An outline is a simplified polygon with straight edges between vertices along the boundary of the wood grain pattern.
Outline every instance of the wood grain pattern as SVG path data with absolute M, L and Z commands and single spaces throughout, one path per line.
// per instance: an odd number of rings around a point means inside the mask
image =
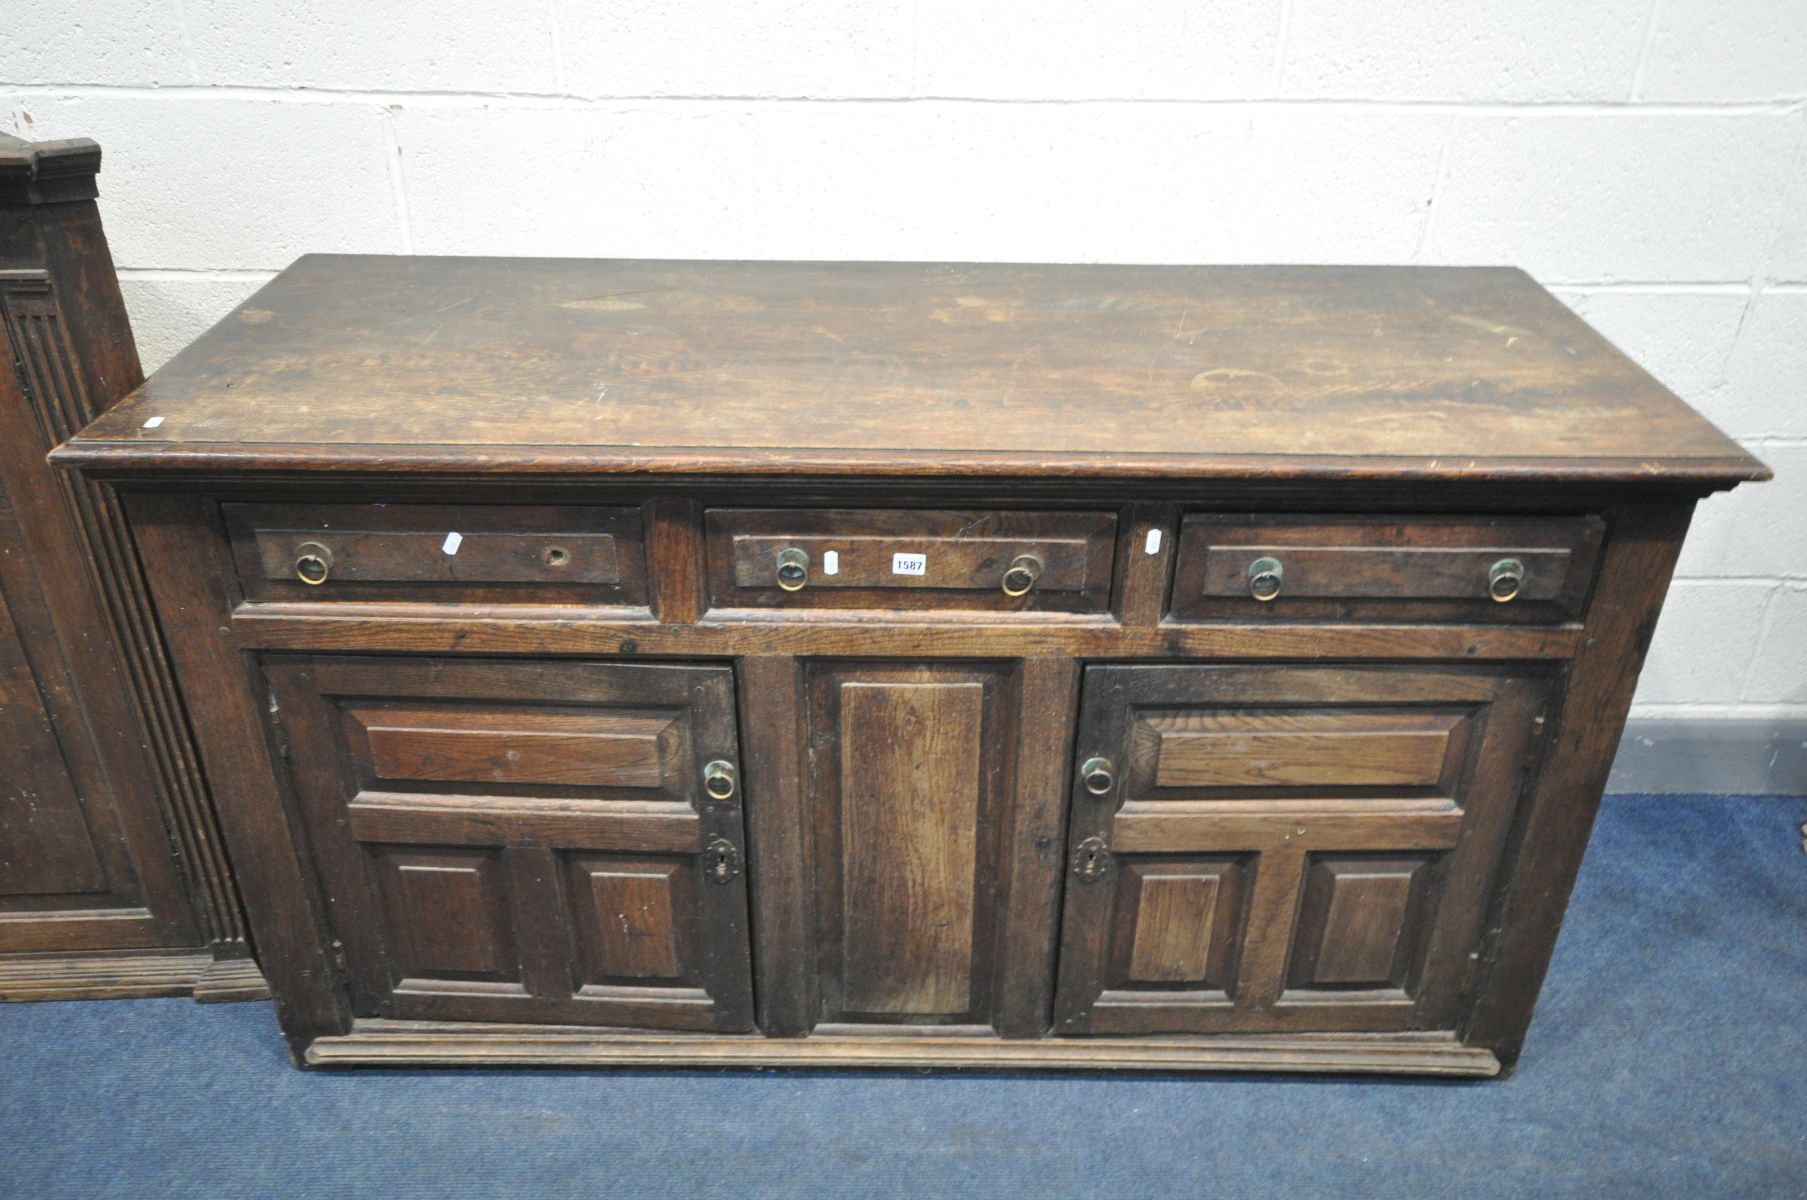
M 535 783 L 647 790 L 670 786 L 669 776 L 682 776 L 683 729 L 671 716 L 469 708 L 365 708 L 350 706 L 344 711 L 365 737 L 374 778 L 385 780 L 458 780 L 473 782 L 529 784 Z
M 1479 661 L 1568 658 L 1580 641 L 1579 627 L 1535 628 L 1415 625 L 1200 625 L 1131 629 L 1094 618 L 1075 624 L 1054 623 L 1044 614 L 1011 621 L 925 620 L 920 612 L 854 620 L 845 613 L 803 621 L 713 618 L 706 624 L 682 627 L 546 609 L 502 613 L 491 609 L 426 605 L 350 606 L 240 605 L 230 620 L 245 645 L 262 649 L 374 650 L 437 653 L 548 654 L 567 653 L 731 657 L 872 655 L 893 658 L 975 657 L 991 652 L 1011 657 L 1134 657 L 1243 660 L 1311 658 Z
M 0 955 L 64 950 L 75 956 L 150 948 L 183 954 L 203 946 L 224 962 L 248 955 L 243 918 L 226 866 L 209 797 L 125 519 L 111 489 L 46 467 L 42 456 L 143 380 L 94 196 L 100 149 L 86 139 L 34 144 L 0 134 L 0 458 L 0 723 L 5 724 L 0 790 Z M 150 963 L 145 977 L 164 978 L 161 965 Z M 117 977 L 129 988 L 130 964 Z
M 348 1032 L 352 1015 L 341 977 L 333 964 L 313 856 L 290 821 L 282 792 L 284 781 L 264 719 L 268 693 L 241 649 L 222 634 L 234 594 L 232 566 L 216 509 L 190 495 L 138 493 L 125 498 L 132 531 L 144 557 L 169 566 L 147 578 L 189 708 L 209 785 L 233 794 L 236 803 L 218 809 L 236 880 L 259 902 L 247 905 L 247 915 L 286 1036 L 297 1055 L 314 1036 Z
M 1231 516 L 1195 513 L 1183 519 L 1177 553 L 1172 613 L 1176 620 L 1415 620 L 1553 624 L 1578 618 L 1593 577 L 1605 524 L 1596 517 L 1540 518 L 1405 516 L 1380 521 L 1373 517 Z M 1491 597 L 1489 569 L 1503 560 L 1515 560 L 1524 567 L 1519 593 L 1504 603 Z M 1251 596 L 1250 568 L 1260 559 L 1275 559 L 1282 567 L 1279 596 L 1263 602 Z
M 1415 909 L 1413 902 L 1427 860 L 1395 858 L 1377 859 L 1347 858 L 1320 855 L 1308 866 L 1304 896 L 1301 901 L 1295 966 L 1291 985 L 1365 985 L 1373 987 L 1402 987 L 1412 958 Z
M 734 1031 L 753 1023 L 744 874 L 702 880 L 725 845 L 738 863 L 744 841 L 739 794 L 717 799 L 702 790 L 705 761 L 737 762 L 731 675 L 725 667 L 602 663 L 311 657 L 286 657 L 265 665 L 284 737 L 292 743 L 295 792 L 325 882 L 334 935 L 342 942 L 352 1006 L 361 1015 Z M 650 768 L 622 764 L 598 732 L 655 737 Z M 375 712 L 412 736 L 400 749 L 361 746 L 357 736 L 377 728 Z M 553 747 L 531 748 L 537 733 L 551 733 Z M 422 729 L 435 725 L 443 735 L 422 746 Z
M 841 689 L 841 810 L 843 890 L 842 992 L 847 1012 L 943 1015 L 970 1009 L 977 857 L 982 781 L 983 686 L 976 682 L 879 684 L 851 681 Z
M 1049 1029 L 1054 987 L 1055 936 L 1065 860 L 1066 790 L 1071 764 L 1072 729 L 1077 715 L 1080 669 L 1069 659 L 1045 657 L 1023 661 L 1020 674 L 1020 702 L 1017 744 L 992 750 L 1003 758 L 1013 749 L 1015 783 L 1001 832 L 1004 836 L 1002 895 L 1004 918 L 998 937 L 999 985 L 994 1028 L 1006 1037 L 1042 1037 Z
M 13 897 L 60 894 L 103 893 L 107 890 L 107 872 L 50 719 L 4 593 L 0 591 L 0 896 Z M 11 538 L 0 532 L 0 548 L 10 549 Z
M 1508 867 L 1523 883 L 1502 894 L 1488 917 L 1490 940 L 1465 1037 L 1494 1051 L 1508 1069 L 1517 1061 L 1624 725 L 1636 683 L 1691 516 L 1691 507 L 1683 506 L 1631 506 L 1609 514 L 1611 529 L 1581 653 L 1569 672 L 1559 715 L 1516 842 L 1516 861 Z
M 993 611 L 1015 613 L 1105 613 L 1110 605 L 1117 519 L 1112 513 L 855 509 L 711 509 L 705 512 L 711 600 L 716 608 L 785 611 L 868 608 L 895 611 Z M 1012 598 L 1000 587 L 1009 565 L 1025 554 L 1040 563 L 1040 574 L 1027 593 Z M 777 557 L 795 549 L 806 555 L 807 578 L 800 591 L 784 591 L 777 583 Z M 899 573 L 895 559 L 898 554 L 920 556 L 921 575 Z
M 815 832 L 810 825 L 812 808 L 807 767 L 806 699 L 799 661 L 781 654 L 741 659 L 737 665 L 741 727 L 760 730 L 761 736 L 749 739 L 745 757 L 749 837 L 749 863 L 757 937 L 755 947 L 760 1029 L 771 1037 L 799 1037 L 815 1025 L 819 1002 L 814 969 L 818 908 L 813 889 Z
M 896 665 L 853 662 L 821 664 L 811 680 L 809 717 L 815 902 L 817 910 L 817 990 L 820 1021 L 986 1025 L 991 1024 L 1001 896 L 1000 822 L 1014 759 L 984 748 L 1014 735 L 1012 673 L 996 665 Z
M 684 912 L 695 903 L 688 891 L 689 876 L 671 862 L 575 857 L 569 860 L 572 902 L 579 913 L 582 983 L 587 986 L 613 979 L 652 980 L 679 980 L 687 974 L 680 951 L 689 939 L 681 934 Z
M 803 1069 L 941 1069 L 1084 1070 L 1186 1072 L 1215 1071 L 1341 1072 L 1486 1078 L 1499 1074 L 1500 1064 L 1488 1050 L 1463 1045 L 1447 1034 L 1395 1034 L 1167 1037 L 1013 1040 L 982 1036 L 910 1036 L 894 1032 L 787 1039 L 685 1035 L 650 1036 L 540 1027 L 362 1020 L 350 1034 L 317 1039 L 305 1053 L 308 1065 L 577 1066 L 621 1068 L 768 1067 Z
M 1518 799 L 1521 762 L 1547 683 L 1516 668 L 1139 666 L 1088 668 L 1077 755 L 1127 759 L 1138 728 L 1154 721 L 1184 728 L 1210 727 L 1223 714 L 1243 720 L 1256 700 L 1280 715 L 1268 724 L 1285 728 L 1305 712 L 1311 738 L 1329 736 L 1340 721 L 1366 733 L 1375 719 L 1445 729 L 1434 762 L 1417 779 L 1434 785 L 1422 799 L 1401 798 L 1384 779 L 1377 788 L 1358 762 L 1349 780 L 1310 775 L 1317 788 L 1289 794 L 1178 799 L 1156 792 L 1157 773 L 1138 768 L 1101 798 L 1075 782 L 1071 845 L 1093 838 L 1107 849 L 1108 866 L 1101 878 L 1068 880 L 1056 1029 L 1077 1034 L 1455 1028 L 1453 1002 Z M 1164 907 L 1161 877 L 1223 877 L 1211 894 L 1208 936 L 1202 891 L 1193 885 L 1191 920 Z M 1235 898 L 1239 924 L 1231 929 L 1218 914 L 1226 886 Z M 1262 761 L 1210 777 L 1261 780 Z M 1217 749 L 1260 758 L 1270 747 L 1257 740 Z M 1479 734 L 1450 740 L 1448 729 L 1473 722 Z M 1200 975 L 1199 957 L 1222 964 Z
M 1221 873 L 1203 871 L 1194 873 L 1142 873 L 1136 905 L 1128 978 L 1136 982 L 1204 982 L 1214 938 Z
M 476 980 L 519 983 L 522 963 L 514 940 L 499 851 L 386 849 L 375 856 L 375 872 L 383 896 L 385 915 L 384 936 L 402 989 L 422 980 Z
M 761 451 L 823 464 L 818 471 L 1109 474 L 1150 459 L 1175 476 L 1233 467 L 1247 474 L 1270 455 L 1308 473 L 1382 456 L 1446 478 L 1505 469 L 1516 459 L 1625 479 L 1680 472 L 1710 487 L 1759 476 L 1763 469 L 1519 271 L 1463 268 L 1038 266 L 961 264 L 608 262 L 307 256 L 288 269 L 65 450 L 62 462 L 156 470 L 193 464 L 199 450 L 219 468 L 256 470 L 335 446 L 382 447 L 388 464 L 430 468 L 478 458 L 492 471 L 562 459 L 593 471 L 746 468 Z
M 311 604 L 404 597 L 412 600 L 563 603 L 634 607 L 646 605 L 644 526 L 641 510 L 629 507 L 427 504 L 229 504 L 223 506 L 245 592 L 252 600 L 291 600 Z M 313 586 L 297 577 L 297 561 L 307 545 L 323 546 L 332 558 L 325 582 Z
M 1139 718 L 1134 735 L 1153 744 L 1135 749 L 1138 770 L 1148 770 L 1152 789 L 1312 787 L 1435 787 L 1443 777 L 1452 746 L 1452 735 L 1468 714 L 1409 709 L 1400 711 L 1259 709 L 1242 711 L 1149 713 Z
M 1588 729 L 1587 709 L 1620 714 L 1692 496 L 1765 473 L 1521 275 L 1503 271 L 308 260 L 285 274 L 59 458 L 127 484 L 148 545 L 177 556 L 158 595 L 198 712 L 238 739 L 261 727 L 275 756 L 208 741 L 246 811 L 234 820 L 273 942 L 286 1031 L 315 1061 L 1255 1067 L 1491 1073 L 1516 1053 L 1616 733 Z M 323 594 L 278 577 L 300 533 L 323 534 L 357 510 L 351 553 L 376 572 Z M 549 584 L 548 535 L 613 537 L 620 583 Z M 453 511 L 488 576 L 453 579 L 427 551 Z M 1283 557 L 1289 584 L 1271 605 L 1246 595 L 1250 555 Z M 1522 592 L 1503 605 L 1486 594 L 1486 569 L 1509 555 L 1527 567 Z M 1040 557 L 1038 587 L 1012 600 L 998 586 L 1011 556 Z M 742 767 L 737 786 L 710 799 L 701 790 L 710 759 Z M 810 562 L 801 592 L 774 586 L 784 549 Z M 339 939 L 344 961 L 309 962 L 309 936 Z M 328 928 L 289 929 L 318 890 Z M 388 861 L 408 885 L 387 899 L 371 872 Z

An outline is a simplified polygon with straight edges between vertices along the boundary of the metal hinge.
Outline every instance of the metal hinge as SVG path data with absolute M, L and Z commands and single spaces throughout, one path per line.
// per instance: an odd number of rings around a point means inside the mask
M 331 952 L 334 966 L 341 975 L 349 975 L 350 971 L 348 960 L 343 943 L 337 939 L 333 939 L 331 943 Z
M 1073 871 L 1082 882 L 1091 883 L 1101 878 L 1109 871 L 1111 856 L 1105 841 L 1102 837 L 1089 837 L 1078 844 L 1073 855 Z
M 724 838 L 717 838 L 706 845 L 702 853 L 701 873 L 713 883 L 726 884 L 736 878 L 740 872 L 740 852 L 732 842 Z

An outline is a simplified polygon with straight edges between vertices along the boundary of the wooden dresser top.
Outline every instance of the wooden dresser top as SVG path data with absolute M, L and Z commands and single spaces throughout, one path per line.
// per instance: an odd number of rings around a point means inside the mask
M 54 455 L 58 463 L 123 474 L 184 470 L 237 474 L 304 469 L 392 473 L 985 475 L 1114 478 L 1371 478 L 1649 483 L 1704 491 L 1766 476 L 1768 471 L 1517 269 L 1397 267 L 1208 267 L 628 261 L 307 256 L 293 265 Z

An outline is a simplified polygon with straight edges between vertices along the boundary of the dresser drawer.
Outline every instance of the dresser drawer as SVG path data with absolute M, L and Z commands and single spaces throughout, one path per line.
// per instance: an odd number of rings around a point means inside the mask
M 636 606 L 646 604 L 642 517 L 638 508 L 566 506 L 456 506 L 405 504 L 293 504 L 225 504 L 223 508 L 243 589 L 250 600 L 355 600 L 525 602 Z
M 1033 512 L 849 509 L 712 509 L 705 514 L 710 595 L 713 606 L 735 608 L 924 610 L 989 610 L 1013 612 L 1102 613 L 1109 609 L 1117 518 L 1110 512 Z
M 1353 518 L 1193 514 L 1182 523 L 1170 613 L 1179 620 L 1278 619 L 1553 622 L 1577 619 L 1584 607 L 1604 529 L 1600 518 Z

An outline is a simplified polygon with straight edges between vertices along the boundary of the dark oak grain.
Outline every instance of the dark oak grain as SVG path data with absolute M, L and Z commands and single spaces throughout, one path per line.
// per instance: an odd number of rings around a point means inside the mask
M 305 259 L 184 354 L 135 398 L 56 454 L 126 488 L 141 541 L 169 565 L 156 593 L 212 771 L 234 798 L 227 825 L 293 1042 L 307 1062 L 884 1065 L 1391 1070 L 1488 1075 L 1515 1057 L 1692 498 L 1766 473 L 1516 271 L 514 261 Z M 303 539 L 331 538 L 340 575 L 317 588 L 292 578 Z M 1248 594 L 1251 561 L 1281 558 L 1287 584 L 1270 604 Z M 1501 559 L 1523 570 L 1510 600 L 1489 593 Z M 1032 586 L 1005 596 L 1006 572 L 1033 557 Z
M 112 489 L 47 467 L 43 456 L 143 380 L 96 204 L 99 147 L 86 139 L 34 144 L 0 134 L 0 743 L 0 979 L 15 954 L 18 968 L 0 994 L 13 999 L 205 992 L 219 997 L 262 994 L 208 794 L 130 533 Z M 216 989 L 199 982 L 212 973 L 239 978 Z
M 1762 476 L 1763 469 L 1519 271 L 1469 268 L 1039 266 L 971 264 L 617 262 L 307 256 L 267 286 L 62 452 L 62 462 L 115 469 L 259 470 L 284 464 L 432 470 L 733 471 L 1102 475 L 1285 471 L 1466 477 L 1533 469 L 1624 480 L 1676 475 L 1707 489 Z

